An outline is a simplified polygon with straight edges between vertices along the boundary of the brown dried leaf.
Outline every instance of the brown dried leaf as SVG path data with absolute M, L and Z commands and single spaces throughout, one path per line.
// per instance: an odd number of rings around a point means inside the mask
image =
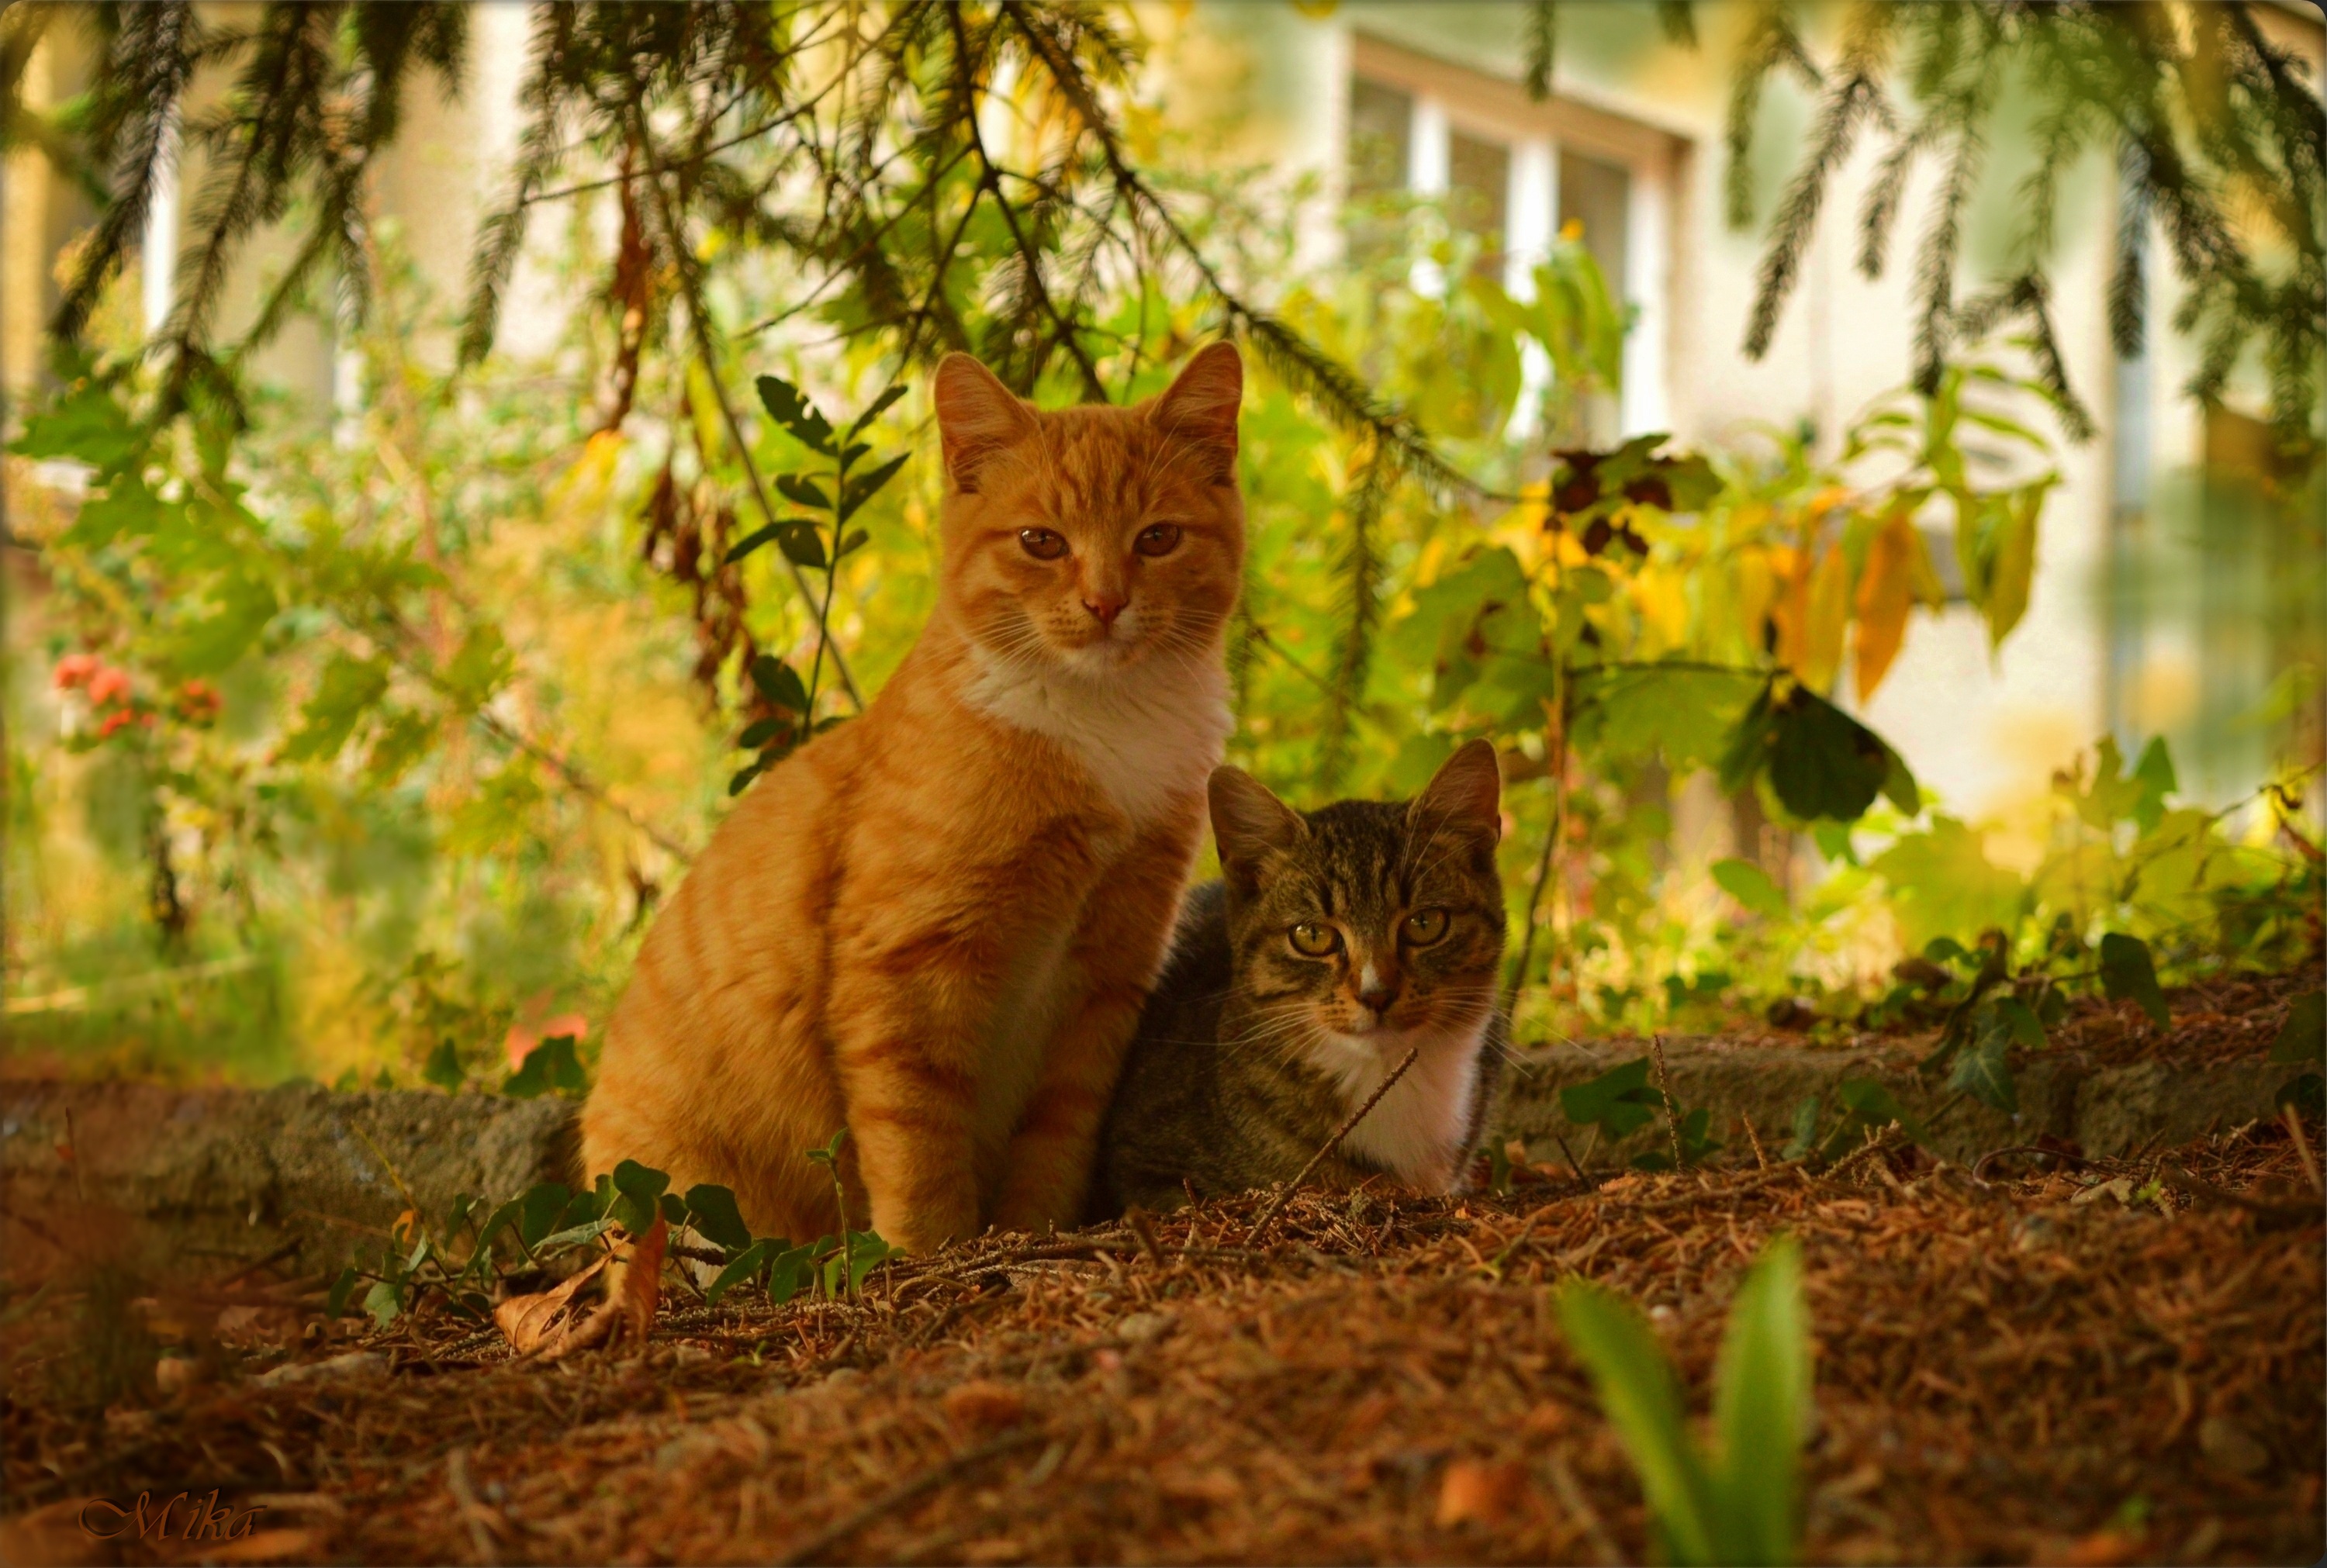
M 615 1285 L 612 1298 L 621 1311 L 622 1333 L 633 1342 L 641 1343 L 649 1337 L 654 1322 L 659 1298 L 659 1283 L 668 1242 L 668 1221 L 659 1214 L 649 1232 L 631 1246 L 626 1265 Z
M 1435 1520 L 1441 1528 L 1469 1521 L 1491 1523 L 1505 1520 L 1517 1511 L 1526 1492 L 1527 1476 L 1524 1468 L 1515 1463 L 1490 1463 L 1469 1460 L 1454 1460 L 1445 1468 Z
M 549 1292 L 506 1300 L 494 1309 L 494 1322 L 519 1355 L 530 1355 L 542 1350 L 571 1323 L 570 1309 L 573 1296 L 608 1265 L 603 1258 Z

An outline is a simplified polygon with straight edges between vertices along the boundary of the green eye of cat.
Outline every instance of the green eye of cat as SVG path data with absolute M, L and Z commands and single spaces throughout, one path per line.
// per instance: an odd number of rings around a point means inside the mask
M 1170 554 L 1177 546 L 1182 536 L 1182 530 L 1178 525 L 1158 524 L 1145 528 L 1135 539 L 1135 550 L 1143 556 L 1158 557 Z
M 1315 922 L 1304 922 L 1292 927 L 1287 936 L 1294 951 L 1304 956 L 1316 957 L 1330 956 L 1340 945 L 1340 935 L 1334 928 Z
M 1403 933 L 1407 945 L 1416 947 L 1426 946 L 1440 940 L 1446 933 L 1450 920 L 1445 910 L 1435 909 L 1425 909 L 1409 915 L 1404 923 Z
M 1054 531 L 1046 528 L 1030 527 L 1020 530 L 1019 542 L 1028 555 L 1041 560 L 1055 560 L 1064 555 L 1069 548 L 1066 540 Z

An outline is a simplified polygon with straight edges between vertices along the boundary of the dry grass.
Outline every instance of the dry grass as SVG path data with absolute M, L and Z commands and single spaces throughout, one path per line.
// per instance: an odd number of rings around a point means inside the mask
M 877 1273 L 863 1302 L 708 1309 L 670 1297 L 646 1356 L 528 1366 L 443 1318 L 329 1344 L 298 1286 L 238 1282 L 155 1302 L 140 1321 L 202 1350 L 191 1386 L 92 1411 L 65 1395 L 76 1350 L 28 1320 L 70 1318 L 60 1305 L 19 1317 L 5 1423 L 9 1561 L 191 1558 L 202 1549 L 92 1544 L 71 1523 L 83 1498 L 192 1489 L 270 1509 L 240 1556 L 385 1561 L 1642 1561 L 1655 1551 L 1636 1484 L 1551 1316 L 1552 1286 L 1572 1274 L 1600 1280 L 1645 1304 L 1700 1402 L 1738 1271 L 1774 1231 L 1800 1236 L 1817 1346 L 1818 1421 L 1808 1456 L 1809 1556 L 1837 1562 L 2313 1561 L 2322 1554 L 2327 1335 L 2319 1199 L 2287 1127 L 2267 1122 L 2162 1156 L 2026 1173 L 2010 1159 L 1985 1182 L 1906 1149 L 1857 1158 L 1837 1176 L 1783 1165 L 1584 1184 L 1545 1175 L 1505 1196 L 1457 1202 L 1300 1194 L 1255 1252 L 1245 1246 L 1258 1198 L 1042 1244 L 981 1243 Z M 369 1368 L 265 1385 L 266 1367 L 369 1351 Z

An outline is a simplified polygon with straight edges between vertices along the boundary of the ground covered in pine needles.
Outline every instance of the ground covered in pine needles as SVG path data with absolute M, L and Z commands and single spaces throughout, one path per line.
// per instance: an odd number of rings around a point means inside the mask
M 269 1283 L 263 1270 L 173 1291 L 98 1271 L 8 1309 L 4 1559 L 8 1562 L 522 1562 L 1646 1561 L 1657 1549 L 1636 1480 L 1553 1316 L 1557 1283 L 1580 1274 L 1645 1307 L 1702 1412 L 1726 1311 L 1744 1264 L 1780 1230 L 1800 1237 L 1815 1347 L 1817 1416 L 1805 1459 L 1808 1556 L 1828 1562 L 2313 1562 L 2322 1554 L 2327 1336 L 2317 1125 L 2265 1122 L 2125 1162 L 2008 1152 L 1967 1169 L 1881 1143 L 1820 1173 L 1774 1159 L 1672 1176 L 1538 1171 L 1507 1195 L 1425 1201 L 1383 1193 L 1296 1194 L 1257 1240 L 1257 1198 L 1039 1243 L 993 1239 L 876 1271 L 860 1302 L 703 1305 L 673 1290 L 644 1352 L 518 1362 L 498 1339 L 429 1315 L 366 1336 L 320 1322 L 311 1281 Z M 184 1492 L 196 1498 L 142 1541 L 120 1510 Z M 182 1540 L 193 1507 L 236 1511 L 233 1539 Z M 95 1398 L 109 1365 L 141 1392 Z M 154 1346 L 174 1338 L 196 1354 L 155 1364 Z

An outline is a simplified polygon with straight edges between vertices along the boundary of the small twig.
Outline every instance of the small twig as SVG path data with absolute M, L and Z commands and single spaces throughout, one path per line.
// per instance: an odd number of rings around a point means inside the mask
M 1327 1141 L 1292 1180 L 1271 1200 L 1254 1223 L 1246 1238 L 1246 1246 L 1255 1246 L 1269 1224 L 1314 1169 L 1336 1150 L 1344 1137 L 1400 1079 L 1418 1058 L 1418 1047 L 1411 1047 L 1397 1065 L 1365 1101 L 1348 1115 Z
M 1164 1260 L 1148 1217 L 1143 1209 L 1134 1206 L 1127 1209 L 1124 1219 L 1133 1231 L 1142 1250 L 1152 1262 L 1162 1265 Z
M 961 1452 L 884 1491 L 818 1533 L 777 1560 L 780 1565 L 798 1565 L 818 1561 L 829 1550 L 867 1525 L 912 1501 L 985 1460 L 1042 1442 L 1050 1435 L 1038 1427 L 1017 1431 Z
M 1590 1186 L 1590 1179 L 1561 1134 L 1555 1128 L 1552 1134 L 1578 1179 Z
M 1757 1167 L 1764 1171 L 1768 1169 L 1769 1162 L 1756 1129 L 1749 1114 L 1740 1111 L 1740 1117 L 1757 1161 Z
M 1827 1180 L 1838 1179 L 1844 1171 L 1863 1160 L 1887 1152 L 1891 1146 L 1888 1127 L 1878 1133 L 1875 1129 L 1868 1128 L 1864 1142 L 1860 1148 L 1845 1156 L 1824 1173 Z
M 1672 1153 L 1674 1171 L 1677 1172 L 1684 1167 L 1683 1150 L 1677 1106 L 1669 1087 L 1661 1034 L 1652 1035 L 1652 1053 L 1659 1089 L 1667 1115 Z
M 2224 1203 L 2270 1218 L 2286 1219 L 2316 1219 L 2322 1212 L 2316 1204 L 2257 1199 L 2229 1190 L 2192 1174 L 2170 1162 L 2161 1162 L 2158 1170 L 2159 1180 L 2189 1195 Z
M 2282 1119 L 2289 1133 L 2303 1168 L 2315 1192 L 2327 1196 L 2327 1186 L 2322 1186 L 2322 1173 L 2314 1159 L 2301 1125 L 2301 1117 L 2294 1106 L 2289 1105 L 2282 1107 Z
M 2048 1157 L 2085 1169 L 2106 1170 L 2109 1168 L 2102 1162 L 2070 1152 L 2035 1144 L 2005 1146 L 1984 1153 L 1974 1163 L 1971 1173 L 1975 1181 L 1984 1182 L 1986 1169 L 1990 1162 L 2004 1156 L 2017 1153 L 2027 1153 Z
M 1583 1527 L 1584 1533 L 1602 1564 L 1621 1564 L 1628 1560 L 1618 1549 L 1595 1510 L 1592 1507 L 1564 1457 L 1553 1451 L 1547 1457 L 1546 1467 L 1563 1504 Z
M 489 1564 L 499 1562 L 494 1535 L 487 1521 L 497 1517 L 476 1497 L 467 1471 L 467 1449 L 455 1447 L 446 1458 L 447 1486 L 469 1530 L 478 1563 Z

